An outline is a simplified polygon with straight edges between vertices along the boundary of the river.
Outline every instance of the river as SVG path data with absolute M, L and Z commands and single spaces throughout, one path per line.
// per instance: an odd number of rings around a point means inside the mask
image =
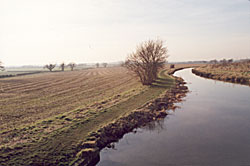
M 185 80 L 190 91 L 185 98 L 183 102 L 176 104 L 181 107 L 173 111 L 169 111 L 170 115 L 160 121 L 151 123 L 145 127 L 137 129 L 133 132 L 127 134 L 116 144 L 114 148 L 106 148 L 101 151 L 100 156 L 100 162 L 96 165 L 101 166 L 172 166 L 180 165 L 191 166 L 218 166 L 222 165 L 233 166 L 250 166 L 250 87 L 241 85 L 205 79 L 192 74 L 191 69 L 185 69 L 175 73 L 175 75 L 181 77 Z

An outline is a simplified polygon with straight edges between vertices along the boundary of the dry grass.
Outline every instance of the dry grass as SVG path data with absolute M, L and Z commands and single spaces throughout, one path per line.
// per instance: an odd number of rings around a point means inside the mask
M 228 63 L 220 64 L 216 64 L 208 65 L 195 69 L 202 73 L 207 74 L 209 74 L 208 77 L 211 78 L 219 80 L 222 80 L 230 82 L 240 83 L 250 85 L 250 61 L 246 61 L 242 62 Z

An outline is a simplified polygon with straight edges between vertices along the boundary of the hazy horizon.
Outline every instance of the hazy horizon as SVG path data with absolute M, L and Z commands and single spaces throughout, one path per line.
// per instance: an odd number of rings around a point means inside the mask
M 164 40 L 169 50 L 169 56 L 168 60 L 172 62 L 219 59 L 227 58 L 240 59 L 250 58 L 250 2 L 247 0 L 223 0 L 212 2 L 208 0 L 182 0 L 178 1 L 164 0 L 147 1 L 143 0 L 130 0 L 126 1 L 118 0 L 70 0 L 45 0 L 41 1 L 35 0 L 2 0 L 0 3 L 0 60 L 7 66 L 38 65 L 43 65 L 49 63 L 66 63 L 73 62 L 80 63 L 113 62 L 125 60 L 126 56 L 134 50 L 138 44 L 146 40 L 159 38 Z

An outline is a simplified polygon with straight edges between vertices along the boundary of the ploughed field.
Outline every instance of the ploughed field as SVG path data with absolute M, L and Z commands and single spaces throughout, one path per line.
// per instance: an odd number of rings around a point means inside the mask
M 159 77 L 152 86 L 142 86 L 138 79 L 124 68 L 120 67 L 90 69 L 74 71 L 44 73 L 0 79 L 0 165 L 4 164 L 9 165 L 61 165 L 67 165 L 74 160 L 82 142 L 90 137 L 92 133 L 120 118 L 129 114 L 134 110 L 142 106 L 149 101 L 155 99 L 175 85 L 174 77 L 167 75 L 168 69 L 163 70 L 159 73 Z
M 113 104 L 118 103 L 136 94 L 144 88 L 139 83 L 125 68 L 118 67 L 114 68 L 104 68 L 83 70 L 68 72 L 55 72 L 24 76 L 0 79 L 0 145 L 14 145 L 17 143 L 28 141 L 29 137 L 36 132 L 52 132 L 52 131 L 63 127 L 74 120 L 84 117 L 86 113 L 91 113 L 91 110 L 100 110 Z M 36 131 L 18 135 L 15 131 L 24 129 L 31 126 L 36 127 Z M 50 118 L 54 117 L 61 120 L 55 124 L 47 125 L 44 124 L 56 122 Z M 44 120 L 49 118 L 51 120 L 44 121 Z

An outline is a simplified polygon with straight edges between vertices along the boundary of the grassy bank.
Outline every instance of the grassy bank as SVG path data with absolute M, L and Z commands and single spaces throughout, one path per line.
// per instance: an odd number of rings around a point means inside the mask
M 161 72 L 157 81 L 150 87 L 141 86 L 140 83 L 122 68 L 115 69 L 96 69 L 87 71 L 79 71 L 73 72 L 66 76 L 61 73 L 55 73 L 39 74 L 39 76 L 25 76 L 17 78 L 10 78 L 1 80 L 2 90 L 2 97 L 0 102 L 8 102 L 10 105 L 1 105 L 2 122 L 1 125 L 1 142 L 0 161 L 1 165 L 32 165 L 36 164 L 40 165 L 61 164 L 66 165 L 75 158 L 75 152 L 80 142 L 88 138 L 91 133 L 129 113 L 149 101 L 157 97 L 175 84 L 174 79 L 170 76 L 166 75 L 166 71 Z M 76 79 L 74 85 L 71 81 L 73 76 Z M 55 82 L 47 84 L 52 77 Z M 2 86 L 7 84 L 10 86 Z
M 206 78 L 212 78 L 210 79 L 220 80 L 228 82 L 237 83 L 246 85 L 250 85 L 250 61 L 246 61 L 242 62 L 231 63 L 217 64 L 213 64 L 197 68 L 193 69 L 193 73 Z
M 111 147 L 110 143 L 116 142 L 123 137 L 123 135 L 129 132 L 133 131 L 134 128 L 140 127 L 145 125 L 150 122 L 160 119 L 164 118 L 167 114 L 166 110 L 171 109 L 175 109 L 174 103 L 181 101 L 188 91 L 186 86 L 183 84 L 185 84 L 181 78 L 175 78 L 175 85 L 166 91 L 156 98 L 148 102 L 141 107 L 134 110 L 114 121 L 109 123 L 103 127 L 102 127 L 97 131 L 93 132 L 89 135 L 87 139 L 79 143 L 76 149 L 79 149 L 74 160 L 70 163 L 75 166 L 82 165 L 86 166 L 93 165 L 99 161 L 100 155 L 100 151 L 105 147 Z

